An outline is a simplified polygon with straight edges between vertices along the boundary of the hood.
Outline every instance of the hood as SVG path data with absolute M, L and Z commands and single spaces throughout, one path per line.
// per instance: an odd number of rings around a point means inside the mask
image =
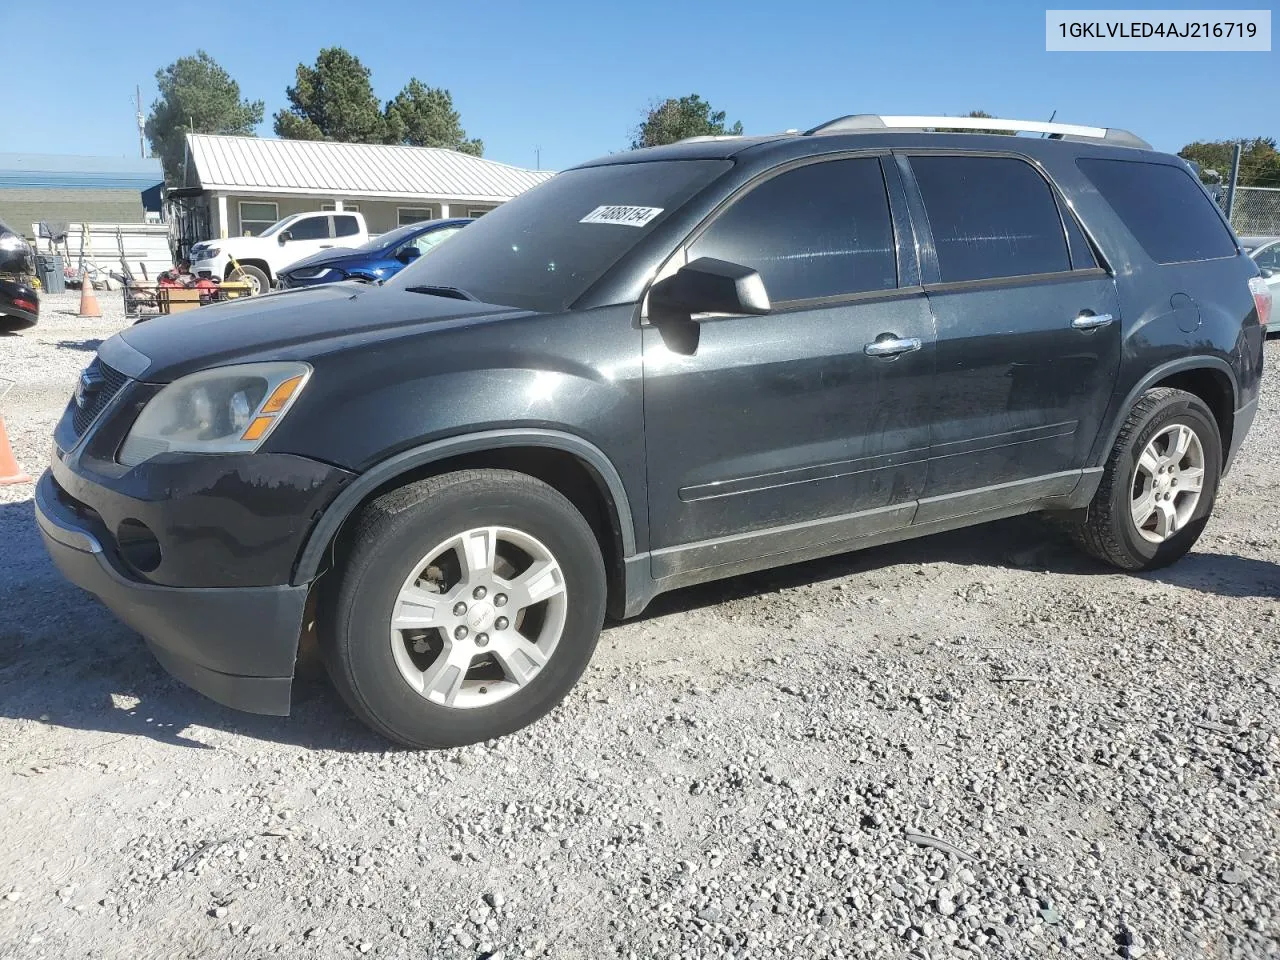
M 361 251 L 354 248 L 337 248 L 317 252 L 292 263 L 281 271 L 287 274 L 299 269 L 318 267 L 342 267 L 347 265 L 362 264 L 380 258 L 385 254 L 380 250 L 367 250 Z
M 528 311 L 353 282 L 345 282 L 285 291 L 227 302 L 137 323 L 106 341 L 99 350 L 108 364 L 111 356 L 129 354 L 135 358 L 128 375 L 152 382 L 167 382 L 200 369 L 232 363 L 266 360 L 305 360 L 341 350 L 387 342 L 421 333 L 426 328 L 437 324 L 453 326 L 502 317 L 527 315 Z

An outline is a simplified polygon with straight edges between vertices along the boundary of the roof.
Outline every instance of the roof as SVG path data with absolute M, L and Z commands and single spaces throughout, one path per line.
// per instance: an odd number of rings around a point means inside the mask
M 441 148 L 274 139 L 253 137 L 187 134 L 188 164 L 187 183 L 209 190 L 245 193 L 296 194 L 332 194 L 359 197 L 454 199 L 499 202 L 507 200 L 555 175 L 550 171 L 533 171 Z
M 164 181 L 159 158 L 132 158 L 14 153 L 0 153 L 0 189 L 9 188 L 120 189 L 143 191 Z

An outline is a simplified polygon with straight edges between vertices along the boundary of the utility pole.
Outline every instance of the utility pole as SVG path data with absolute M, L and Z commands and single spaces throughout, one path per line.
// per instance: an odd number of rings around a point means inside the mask
M 540 145 L 535 147 L 536 165 L 536 169 L 539 170 L 541 169 L 540 162 Z
M 136 84 L 135 88 L 136 104 L 136 120 L 138 129 L 140 157 L 146 159 L 145 144 L 145 121 L 142 106 L 140 86 Z
M 1242 144 L 1238 142 L 1234 145 L 1231 174 L 1227 185 L 1226 214 L 1229 223 L 1231 222 L 1236 198 L 1242 152 Z

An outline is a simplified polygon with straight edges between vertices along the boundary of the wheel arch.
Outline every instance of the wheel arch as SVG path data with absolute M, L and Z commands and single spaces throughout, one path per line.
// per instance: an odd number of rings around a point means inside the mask
M 251 257 L 249 258 L 235 258 L 235 263 L 241 266 L 252 266 L 262 271 L 267 277 L 270 282 L 274 283 L 276 278 L 274 272 L 266 260 Z M 235 270 L 235 268 L 229 260 L 224 269 L 224 279 L 228 279 Z
M 297 560 L 291 582 L 296 585 L 312 582 L 327 563 L 346 523 L 366 503 L 387 490 L 443 470 L 487 466 L 517 470 L 539 478 L 567 496 L 585 514 L 600 538 L 609 576 L 611 601 L 626 594 L 624 561 L 636 554 L 634 515 L 620 474 L 606 455 L 592 443 L 571 433 L 530 428 L 479 432 L 435 441 L 396 454 L 362 473 L 340 493 L 315 523 Z
M 1158 387 L 1169 387 L 1185 390 L 1201 398 L 1213 413 L 1221 434 L 1224 461 L 1232 447 L 1234 415 L 1238 405 L 1239 389 L 1235 373 L 1225 360 L 1211 356 L 1197 356 L 1183 358 L 1165 363 L 1153 369 L 1137 382 L 1115 411 L 1108 429 L 1095 450 L 1090 462 L 1094 466 L 1102 466 L 1115 442 L 1129 412 L 1139 397 L 1148 390 Z

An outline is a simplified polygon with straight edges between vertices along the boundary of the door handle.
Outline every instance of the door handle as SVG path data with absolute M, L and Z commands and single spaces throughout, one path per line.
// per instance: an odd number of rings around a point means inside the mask
M 1100 314 L 1082 313 L 1073 320 L 1071 325 L 1074 329 L 1081 330 L 1091 330 L 1103 327 L 1109 325 L 1114 321 L 1114 317 L 1110 314 Z
M 321 244 L 319 248 L 322 249 L 328 249 L 332 248 L 333 244 Z
M 911 352 L 921 349 L 922 341 L 918 338 L 892 338 L 881 339 L 868 343 L 864 346 L 864 352 L 867 356 L 880 357 L 893 357 L 904 353 Z

